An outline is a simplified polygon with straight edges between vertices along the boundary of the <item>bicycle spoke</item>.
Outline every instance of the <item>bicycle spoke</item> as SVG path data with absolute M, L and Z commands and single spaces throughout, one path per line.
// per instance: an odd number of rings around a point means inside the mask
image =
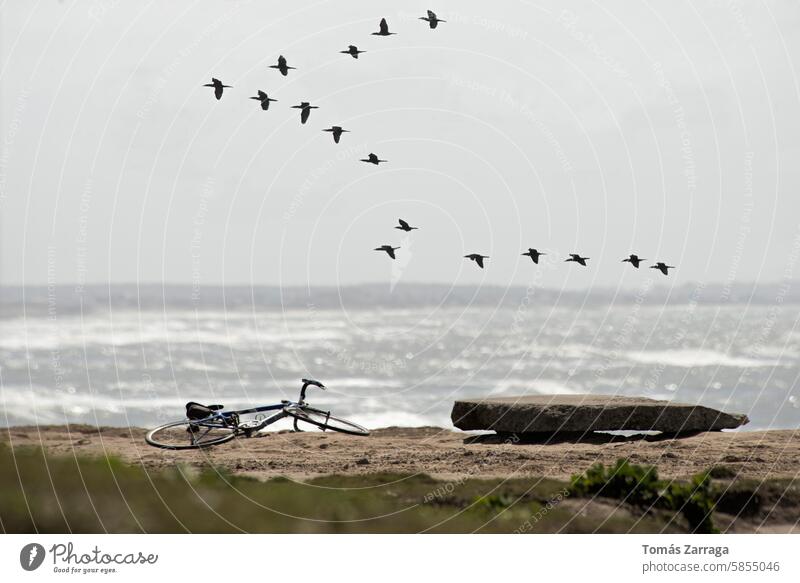
M 200 423 L 186 420 L 168 424 L 160 427 L 147 434 L 146 439 L 151 445 L 167 449 L 195 449 L 223 443 L 234 438 L 236 434 L 236 428 L 219 424 Z

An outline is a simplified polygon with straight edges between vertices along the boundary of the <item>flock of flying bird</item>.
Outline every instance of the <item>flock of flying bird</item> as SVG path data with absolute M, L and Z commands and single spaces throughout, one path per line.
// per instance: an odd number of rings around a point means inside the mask
M 319 109 L 309 102 L 304 101 L 299 104 L 290 107 L 300 110 L 300 118 L 301 124 L 306 124 L 310 116 L 312 109 Z M 212 78 L 212 82 L 203 86 L 214 88 L 214 95 L 218 101 L 222 98 L 224 90 L 233 86 L 223 84 L 219 79 Z M 259 90 L 256 95 L 249 98 L 259 101 L 262 110 L 267 111 L 270 107 L 270 103 L 278 101 L 268 96 L 266 92 Z M 295 67 L 289 66 L 285 57 L 280 55 L 277 63 L 268 67 L 278 70 L 283 76 L 287 76 Z M 433 11 L 427 9 L 427 16 L 418 18 L 428 22 L 430 29 L 436 29 L 438 24 L 446 21 L 438 18 Z M 339 125 L 335 125 L 323 130 L 332 134 L 334 142 L 338 144 L 343 133 L 350 132 Z M 390 36 L 398 33 L 390 32 L 386 19 L 382 18 L 379 24 L 379 30 L 370 34 L 374 36 Z M 474 262 L 483 270 L 485 261 L 489 256 L 476 253 L 471 253 L 463 257 Z M 400 247 L 385 244 L 373 250 L 387 253 L 392 260 L 396 259 L 396 252 Z M 338 51 L 355 59 L 367 51 L 360 50 L 356 45 L 349 45 L 347 50 Z M 530 247 L 527 252 L 520 254 L 530 257 L 534 264 L 538 264 L 540 257 L 547 254 Z M 573 262 L 585 267 L 590 257 L 584 257 L 579 254 L 573 253 L 564 262 Z M 635 254 L 631 254 L 621 262 L 628 262 L 637 270 L 644 259 Z M 378 165 L 388 161 L 380 158 L 375 154 L 370 153 L 362 162 Z M 668 276 L 668 270 L 676 267 L 660 262 L 650 266 Z M 404 220 L 399 218 L 399 225 L 393 228 L 408 232 L 419 229 L 410 225 Z

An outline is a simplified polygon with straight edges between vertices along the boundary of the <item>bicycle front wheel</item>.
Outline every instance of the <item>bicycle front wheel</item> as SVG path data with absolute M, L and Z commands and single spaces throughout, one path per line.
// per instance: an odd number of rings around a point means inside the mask
M 235 428 L 219 424 L 191 422 L 188 419 L 163 425 L 147 433 L 145 437 L 147 443 L 153 446 L 165 449 L 178 450 L 199 449 L 224 443 L 234 438 L 236 434 Z
M 329 412 L 304 406 L 302 407 L 288 408 L 284 410 L 288 415 L 299 421 L 311 424 L 325 431 L 330 430 L 342 433 L 359 436 L 367 436 L 370 432 L 365 428 L 352 422 L 330 415 Z

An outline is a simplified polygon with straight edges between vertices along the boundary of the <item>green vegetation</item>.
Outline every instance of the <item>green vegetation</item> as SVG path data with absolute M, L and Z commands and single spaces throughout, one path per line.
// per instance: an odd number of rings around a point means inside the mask
M 606 467 L 599 463 L 594 465 L 582 475 L 572 476 L 571 492 L 580 496 L 600 496 L 616 499 L 643 509 L 659 508 L 681 513 L 688 523 L 690 531 L 698 533 L 714 533 L 718 532 L 713 523 L 713 514 L 716 502 L 711 487 L 711 475 L 707 472 L 696 475 L 687 483 L 659 480 L 656 467 L 635 465 L 624 459 L 619 459 L 614 466 Z
M 323 532 L 679 532 L 687 528 L 673 518 L 680 511 L 696 531 L 712 529 L 711 514 L 714 496 L 729 507 L 753 507 L 753 497 L 731 487 L 712 495 L 707 475 L 684 485 L 659 481 L 654 470 L 620 462 L 613 468 L 594 467 L 584 476 L 575 478 L 571 484 L 548 479 L 524 478 L 506 480 L 468 479 L 442 481 L 423 475 L 374 474 L 320 477 L 302 483 L 279 477 L 264 481 L 208 469 L 185 466 L 155 470 L 124 463 L 113 457 L 90 458 L 47 455 L 40 449 L 0 446 L 0 526 L 5 532 L 76 533 L 103 532 L 199 532 Z M 596 496 L 615 499 L 613 504 L 598 504 Z M 642 512 L 641 508 L 653 505 L 660 512 Z M 769 498 L 763 492 L 756 501 Z

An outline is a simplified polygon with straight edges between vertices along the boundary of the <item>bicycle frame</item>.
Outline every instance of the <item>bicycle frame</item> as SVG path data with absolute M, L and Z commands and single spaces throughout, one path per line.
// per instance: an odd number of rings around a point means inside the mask
M 239 430 L 249 436 L 262 430 L 268 426 L 276 422 L 289 416 L 284 410 L 288 408 L 300 408 L 306 403 L 302 400 L 297 402 L 282 400 L 280 404 L 269 405 L 245 409 L 230 411 L 218 411 L 205 418 L 196 420 L 189 420 L 191 425 L 202 427 L 216 428 L 220 427 L 220 423 L 225 426 L 235 427 L 238 434 Z M 256 414 L 269 411 L 279 411 L 279 412 L 262 420 L 257 424 L 242 428 L 240 423 L 233 424 L 230 422 L 232 418 L 238 420 L 239 415 Z M 295 429 L 297 429 L 297 421 L 295 418 Z
M 217 411 L 205 418 L 196 420 L 188 420 L 191 426 L 214 428 L 220 427 L 220 421 L 224 427 L 235 427 L 237 433 L 244 433 L 248 438 L 254 433 L 259 432 L 268 426 L 290 415 L 285 410 L 289 408 L 301 408 L 306 405 L 305 400 L 306 391 L 309 386 L 315 386 L 324 390 L 324 385 L 315 380 L 302 379 L 303 384 L 300 391 L 299 402 L 281 400 L 280 404 L 269 405 L 232 411 Z M 254 414 L 277 410 L 281 411 L 255 424 L 244 427 L 238 421 L 240 415 Z M 299 431 L 296 417 L 294 423 L 294 430 Z M 236 420 L 232 424 L 230 420 Z

